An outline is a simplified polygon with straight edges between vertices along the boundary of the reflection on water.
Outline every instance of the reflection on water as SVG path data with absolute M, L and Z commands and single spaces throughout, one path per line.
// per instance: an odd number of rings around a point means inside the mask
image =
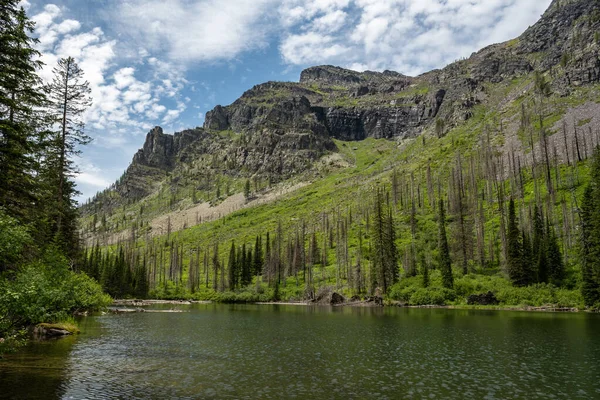
M 180 398 L 284 399 L 293 398 L 366 398 L 389 399 L 449 398 L 496 399 L 516 398 L 539 399 L 579 399 L 600 398 L 600 319 L 598 315 L 576 314 L 544 314 L 463 310 L 383 308 L 347 308 L 247 305 L 195 305 L 180 307 L 191 311 L 186 313 L 142 313 L 89 317 L 82 320 L 83 336 L 50 343 L 35 343 L 22 353 L 0 362 L 0 398 L 128 398 L 151 399 Z
M 23 351 L 6 356 L 6 360 L 0 359 L 0 398 L 29 399 L 36 399 L 45 396 L 50 399 L 63 397 L 64 392 L 62 384 L 67 378 L 66 370 L 67 356 L 75 341 L 73 337 L 58 340 L 32 343 Z

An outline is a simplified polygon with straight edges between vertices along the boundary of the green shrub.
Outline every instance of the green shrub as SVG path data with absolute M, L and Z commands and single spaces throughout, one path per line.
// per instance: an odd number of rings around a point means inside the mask
M 12 266 L 16 263 L 21 260 L 24 248 L 31 244 L 32 240 L 26 228 L 19 224 L 17 220 L 5 214 L 5 212 L 0 208 L 0 271 Z
M 431 287 L 433 288 L 418 288 L 411 296 L 409 302 L 410 305 L 445 305 L 454 300 L 456 296 L 454 290 L 443 288 Z
M 454 290 L 448 291 L 442 291 L 439 271 L 432 271 L 431 287 L 422 288 L 422 276 L 404 277 L 390 289 L 389 298 L 409 305 L 441 305 L 445 304 L 466 305 L 466 298 L 473 294 L 479 294 L 491 291 L 497 298 L 502 306 L 540 306 L 551 305 L 561 307 L 581 307 L 583 303 L 580 291 L 569 288 L 558 288 L 550 284 L 537 284 L 526 287 L 513 287 L 509 281 L 500 274 L 490 275 L 469 274 L 461 277 L 455 277 Z
M 56 322 L 68 319 L 75 311 L 96 310 L 110 304 L 111 298 L 102 292 L 100 285 L 91 278 L 84 274 L 74 272 L 70 270 L 66 259 L 54 251 L 48 251 L 43 259 L 21 268 L 17 271 L 0 278 L 0 326 L 7 332 L 23 326 L 45 322 Z

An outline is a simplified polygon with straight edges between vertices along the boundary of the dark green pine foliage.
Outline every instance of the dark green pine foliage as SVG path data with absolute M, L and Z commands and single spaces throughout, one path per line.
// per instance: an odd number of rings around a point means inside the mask
M 516 213 L 514 200 L 512 198 L 509 203 L 509 208 L 507 234 L 507 269 L 510 281 L 516 286 L 526 286 L 529 282 L 527 275 L 524 270 L 523 253 L 523 246 L 521 238 L 521 233 L 518 224 Z
M 247 285 L 252 282 L 253 272 L 253 255 L 251 246 L 248 246 L 246 258 L 246 261 L 247 265 L 245 269 L 246 273 L 244 279 Z
M 251 273 L 250 269 L 251 265 L 251 260 L 248 259 L 248 254 L 246 250 L 246 245 L 245 242 L 242 246 L 238 257 L 240 265 L 240 283 L 242 287 L 246 286 L 250 283 L 251 279 Z
M 265 255 L 263 264 L 262 269 L 263 267 L 263 276 L 267 276 L 269 275 L 267 270 L 269 261 L 270 261 L 271 256 L 270 245 L 270 236 L 269 232 L 267 232 L 266 237 L 266 244 Z
M 442 276 L 442 284 L 444 288 L 452 289 L 454 285 L 452 269 L 452 264 L 447 237 L 446 226 L 446 215 L 443 200 L 439 199 L 439 204 L 439 264 Z
M 398 252 L 396 244 L 396 227 L 394 219 L 392 206 L 390 200 L 389 191 L 386 195 L 387 217 L 385 222 L 387 233 L 385 250 L 386 248 L 386 273 L 388 276 L 388 281 L 392 285 L 398 281 Z
M 531 240 L 527 232 L 523 230 L 522 235 L 522 259 L 521 261 L 524 280 L 529 284 L 535 282 L 536 278 L 536 270 L 535 265 L 533 261 L 534 260 Z
M 139 298 L 144 298 L 148 297 L 149 287 L 148 277 L 147 266 L 146 258 L 144 258 L 141 264 L 136 268 L 134 276 L 134 280 L 133 284 L 135 296 Z
M 250 181 L 251 180 L 247 179 L 244 186 L 244 195 L 246 200 L 250 199 L 251 192 L 250 185 Z
M 132 293 L 133 293 L 133 273 L 130 265 L 126 261 L 124 253 L 119 259 L 120 265 L 120 272 L 119 276 L 120 280 L 120 285 L 118 295 L 118 297 L 125 297 Z
M 581 289 L 585 304 L 588 307 L 600 308 L 600 146 L 595 152 L 592 164 L 591 175 L 591 180 L 585 191 L 581 209 L 581 243 L 582 251 L 581 255 L 582 261 L 582 287 Z
M 382 191 L 378 189 L 376 193 L 376 200 L 374 205 L 373 220 L 371 225 L 372 233 L 372 269 L 373 273 L 371 274 L 373 291 L 378 286 L 385 294 L 388 288 L 397 281 L 398 273 L 398 266 L 397 249 L 395 241 L 395 228 L 392 211 L 389 201 L 389 195 L 386 202 L 384 198 Z
M 1 0 L 0 5 L 0 207 L 4 208 L 8 214 L 14 216 L 24 223 L 36 222 L 39 226 L 39 211 L 36 206 L 36 200 L 41 196 L 41 189 L 35 178 L 37 167 L 36 156 L 39 152 L 39 138 L 36 131 L 43 121 L 35 110 L 44 104 L 46 98 L 40 88 L 41 81 L 36 72 L 42 64 L 39 60 L 39 53 L 33 48 L 37 40 L 28 36 L 34 30 L 34 23 L 28 20 L 23 9 L 18 8 L 19 0 Z M 37 234 L 44 233 L 38 225 Z
M 533 260 L 536 266 L 536 280 L 540 283 L 548 283 L 549 278 L 545 232 L 542 213 L 540 209 L 535 204 L 533 219 L 533 246 L 532 250 L 533 256 Z
M 101 261 L 102 256 L 101 255 L 99 242 L 96 242 L 95 246 L 91 249 L 89 260 L 87 264 L 86 273 L 90 276 L 98 281 L 102 280 L 101 279 L 101 267 L 102 259 Z
M 114 297 L 122 297 L 127 292 L 126 277 L 126 270 L 127 266 L 125 262 L 125 257 L 123 248 L 119 248 L 116 257 L 112 258 L 107 253 L 106 258 L 106 264 L 103 271 L 102 278 L 102 285 L 105 291 Z
M 553 228 L 550 227 L 550 224 L 547 224 L 546 247 L 550 282 L 557 286 L 561 286 L 565 276 L 565 268 L 563 258 L 556 234 Z
M 232 240 L 229 256 L 228 265 L 229 272 L 228 277 L 228 286 L 230 290 L 234 290 L 237 286 L 238 282 L 238 267 L 237 269 L 238 264 L 236 254 L 235 242 Z
M 536 265 L 537 275 L 537 281 L 540 283 L 545 283 L 549 282 L 549 273 L 548 256 L 546 246 L 546 241 L 542 241 Z
M 262 272 L 262 267 L 264 263 L 262 244 L 262 235 L 257 235 L 255 242 L 254 251 L 252 261 L 252 269 L 253 275 L 260 275 Z

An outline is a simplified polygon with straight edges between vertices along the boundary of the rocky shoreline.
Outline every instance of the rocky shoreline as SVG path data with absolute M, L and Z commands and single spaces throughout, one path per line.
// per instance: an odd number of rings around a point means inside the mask
M 385 301 L 380 297 L 375 296 L 367 298 L 363 300 L 353 298 L 346 301 L 340 294 L 341 300 L 334 294 L 330 298 L 318 300 L 294 301 L 282 301 L 252 302 L 247 304 L 268 305 L 312 306 L 321 306 L 326 305 L 334 307 L 363 307 L 367 308 L 382 307 L 423 308 L 434 309 L 473 310 L 504 311 L 541 312 L 569 313 L 588 312 L 575 307 L 562 307 L 555 305 L 549 305 L 537 307 L 531 306 L 511 306 L 489 305 L 408 305 L 404 303 L 395 301 Z M 212 301 L 178 300 L 144 300 L 133 299 L 129 300 L 114 300 L 113 307 L 109 307 L 109 311 L 117 314 L 139 312 L 185 312 L 182 310 L 173 309 L 163 310 L 149 310 L 142 307 L 160 304 L 179 305 L 204 304 L 212 304 Z

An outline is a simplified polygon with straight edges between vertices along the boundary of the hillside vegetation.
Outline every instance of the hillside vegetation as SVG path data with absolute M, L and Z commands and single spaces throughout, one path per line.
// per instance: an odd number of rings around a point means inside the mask
M 316 300 L 334 290 L 349 298 L 381 297 L 404 304 L 482 304 L 481 295 L 491 292 L 486 301 L 510 306 L 597 307 L 599 274 L 594 242 L 586 239 L 597 227 L 588 225 L 581 215 L 595 215 L 597 204 L 583 196 L 599 183 L 591 159 L 600 142 L 600 89 L 599 44 L 593 32 L 600 30 L 600 4 L 587 1 L 555 1 L 539 22 L 513 41 L 488 47 L 467 59 L 414 78 L 391 72 L 355 72 L 328 65 L 304 70 L 299 83 L 270 82 L 254 87 L 228 107 L 218 106 L 206 116 L 204 127 L 169 135 L 155 127 L 121 179 L 82 207 L 81 229 L 87 244 L 85 269 L 113 296 L 207 299 L 225 301 Z

